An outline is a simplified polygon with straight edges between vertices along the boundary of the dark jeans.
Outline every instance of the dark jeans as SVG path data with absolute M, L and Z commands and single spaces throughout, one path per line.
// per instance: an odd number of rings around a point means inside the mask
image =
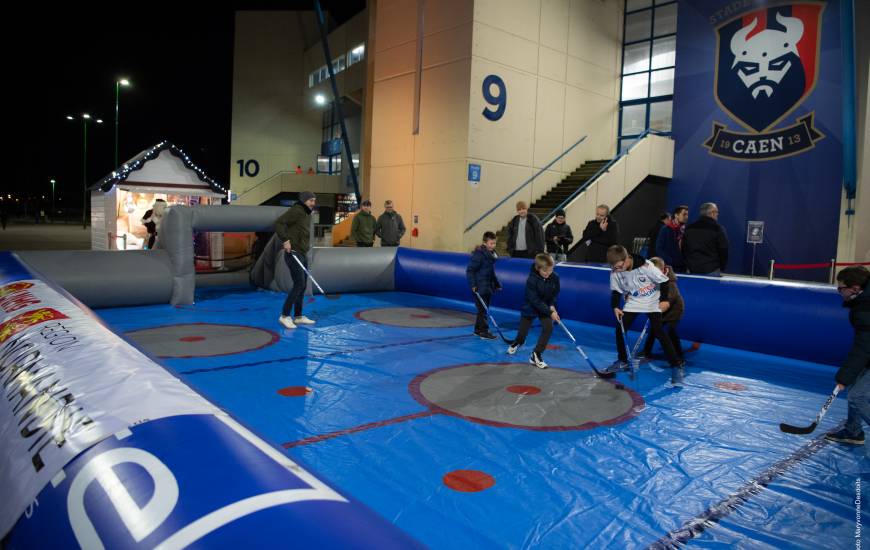
M 672 344 L 677 356 L 681 359 L 683 359 L 683 352 L 680 338 L 677 332 L 680 320 L 663 322 L 663 328 L 667 328 L 667 335 Z M 655 340 L 654 334 L 649 333 L 644 344 L 643 353 L 648 356 L 651 354 Z
M 540 358 L 545 350 L 553 330 L 553 321 L 549 316 L 538 317 L 543 328 L 537 342 L 534 350 Z M 512 345 L 520 346 L 524 344 L 531 325 L 534 318 L 521 317 L 518 333 Z
M 665 334 L 662 324 L 662 312 L 645 313 L 649 319 L 651 331 L 652 335 L 659 340 L 664 350 L 668 360 L 671 366 L 676 366 L 679 361 L 671 341 Z M 627 362 L 627 357 L 625 343 L 620 327 L 617 325 L 615 330 L 618 355 L 620 361 Z M 623 325 L 626 331 L 628 331 L 633 322 L 642 313 L 629 312 L 625 312 L 623 318 Z
M 475 322 L 475 332 L 483 332 L 488 330 L 487 315 L 486 311 L 482 305 L 480 300 L 473 292 L 472 296 L 477 309 L 477 316 Z M 479 294 L 488 308 L 490 304 L 492 295 L 487 293 L 488 294 Z
M 294 318 L 302 315 L 305 288 L 307 284 L 307 275 L 300 265 L 295 261 L 291 255 L 300 260 L 303 265 L 307 268 L 307 259 L 305 255 L 300 254 L 295 251 L 289 253 L 283 251 L 284 259 L 290 271 L 293 282 L 293 287 L 287 296 L 283 305 L 282 312 L 282 316 L 290 316 L 292 307 L 294 314 Z
M 534 259 L 536 255 L 536 252 L 528 250 L 514 250 L 510 255 L 510 257 L 515 258 L 521 258 Z
M 357 241 L 356 244 L 357 247 L 371 247 L 373 246 L 373 242 L 367 242 L 369 243 Z
M 848 410 L 845 428 L 849 434 L 855 436 L 863 432 L 862 425 L 862 421 L 870 429 L 870 374 L 868 374 L 868 369 L 865 369 L 848 389 Z M 865 456 L 870 457 L 870 447 L 866 447 Z

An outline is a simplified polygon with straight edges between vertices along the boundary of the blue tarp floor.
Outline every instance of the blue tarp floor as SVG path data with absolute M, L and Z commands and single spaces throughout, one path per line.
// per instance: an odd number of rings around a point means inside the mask
M 780 432 L 778 423 L 809 425 L 834 384 L 832 367 L 702 344 L 689 352 L 684 389 L 672 388 L 668 368 L 658 372 L 644 363 L 634 375 L 620 373 L 613 384 L 592 378 L 584 361 L 561 331 L 555 330 L 545 357 L 553 369 L 537 370 L 526 361 L 540 329 L 535 324 L 526 345 L 513 357 L 500 340 L 478 340 L 469 324 L 450 328 L 404 328 L 360 319 L 381 308 L 438 308 L 473 313 L 473 303 L 395 292 L 307 298 L 305 313 L 318 323 L 288 331 L 277 324 L 283 294 L 232 288 L 198 290 L 196 305 L 107 309 L 96 312 L 116 331 L 134 338 L 138 330 L 168 326 L 168 338 L 202 351 L 221 331 L 196 332 L 196 323 L 250 327 L 273 332 L 272 338 L 208 357 L 171 357 L 162 359 L 180 378 L 339 490 L 358 499 L 433 549 L 472 548 L 641 548 L 681 543 L 694 548 L 855 548 L 858 518 L 868 525 L 867 514 L 856 505 L 856 483 L 867 468 L 863 448 L 829 444 L 820 437 L 846 418 L 846 398 L 838 397 L 816 432 L 806 437 Z M 616 359 L 613 329 L 568 321 L 567 325 L 600 369 Z M 519 318 L 515 311 L 493 310 L 507 335 L 514 335 Z M 243 332 L 219 344 L 231 347 L 246 340 Z M 641 327 L 638 320 L 628 338 L 633 344 Z

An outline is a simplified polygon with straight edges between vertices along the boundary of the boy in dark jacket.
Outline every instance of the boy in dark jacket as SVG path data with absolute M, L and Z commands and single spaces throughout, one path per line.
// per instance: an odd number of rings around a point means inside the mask
M 518 201 L 516 205 L 517 215 L 508 223 L 507 251 L 511 258 L 525 258 L 532 259 L 539 253 L 544 252 L 545 248 L 543 228 L 539 219 L 535 215 L 528 212 L 528 205 L 523 201 Z
M 844 362 L 836 374 L 835 378 L 840 390 L 848 386 L 848 414 L 846 424 L 842 430 L 826 434 L 826 439 L 837 442 L 858 445 L 864 444 L 865 438 L 861 423 L 870 426 L 870 376 L 867 371 L 870 367 L 870 294 L 867 290 L 870 273 L 864 266 L 853 266 L 841 270 L 837 277 L 837 289 L 844 301 L 843 306 L 849 309 L 849 320 L 854 330 L 854 338 L 852 347 Z
M 547 252 L 556 256 L 556 261 L 563 261 L 567 254 L 567 248 L 573 241 L 573 235 L 570 226 L 566 223 L 564 210 L 559 209 L 555 214 L 554 221 L 546 227 L 545 236 Z
M 669 279 L 651 263 L 636 255 L 629 254 L 623 245 L 613 245 L 607 252 L 607 260 L 611 267 L 610 285 L 611 291 L 611 306 L 617 321 L 622 321 L 626 332 L 639 314 L 645 314 L 649 320 L 652 333 L 661 343 L 672 368 L 672 383 L 676 386 L 682 385 L 682 367 L 684 363 L 678 358 L 671 342 L 665 335 L 662 325 L 662 315 L 671 307 L 665 298 L 669 294 Z M 618 356 L 617 368 L 628 368 L 628 361 L 622 327 L 616 326 L 616 341 Z M 620 300 L 625 296 L 625 305 L 620 309 Z
M 307 269 L 307 253 L 310 247 L 310 233 L 311 213 L 316 203 L 316 195 L 309 191 L 299 192 L 298 202 L 294 205 L 275 222 L 275 231 L 284 248 L 284 259 L 292 277 L 293 286 L 284 303 L 279 321 L 285 328 L 293 329 L 300 324 L 315 324 L 312 320 L 302 314 L 304 294 L 307 283 L 307 275 L 294 258 L 294 255 Z M 295 313 L 295 317 L 291 317 L 291 308 Z
M 466 270 L 467 281 L 473 293 L 477 293 L 488 308 L 494 291 L 500 290 L 501 286 L 495 274 L 494 265 L 498 256 L 495 251 L 496 245 L 496 235 L 492 232 L 488 231 L 483 234 L 483 244 L 475 248 L 472 254 Z M 486 310 L 476 295 L 472 296 L 477 309 L 477 314 L 474 333 L 482 339 L 493 339 L 497 338 L 488 329 Z
M 669 282 L 666 297 L 664 297 L 670 305 L 667 311 L 663 313 L 662 320 L 663 328 L 667 328 L 667 334 L 680 361 L 684 360 L 680 337 L 677 330 L 685 309 L 685 303 L 677 285 L 677 280 L 672 268 L 664 262 L 662 258 L 654 257 L 648 260 L 668 277 Z M 646 339 L 642 353 L 638 358 L 650 358 L 655 339 L 651 332 Z
M 524 343 L 532 322 L 536 316 L 542 324 L 542 330 L 535 347 L 529 359 L 529 363 L 541 369 L 549 367 L 542 357 L 553 329 L 553 322 L 559 322 L 560 318 L 556 309 L 556 299 L 560 290 L 560 284 L 558 275 L 554 273 L 554 262 L 548 254 L 538 254 L 535 259 L 526 283 L 524 303 L 521 310 L 521 317 L 517 336 L 506 352 L 511 355 L 515 354 L 518 348 Z

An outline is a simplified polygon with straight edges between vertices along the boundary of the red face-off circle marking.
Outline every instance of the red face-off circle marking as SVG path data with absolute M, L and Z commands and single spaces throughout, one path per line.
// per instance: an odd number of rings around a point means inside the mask
M 179 338 L 179 341 L 184 342 L 196 342 L 205 340 L 206 338 L 202 336 L 187 336 Z
M 541 389 L 535 386 L 527 385 L 514 385 L 504 388 L 509 392 L 521 395 L 535 395 L 540 393 Z
M 492 487 L 495 483 L 495 479 L 490 475 L 484 472 L 476 470 L 456 470 L 443 475 L 443 483 L 449 488 L 461 492 L 479 492 Z
M 312 392 L 312 389 L 304 386 L 290 386 L 278 390 L 278 393 L 283 396 L 290 397 L 295 397 L 304 396 Z

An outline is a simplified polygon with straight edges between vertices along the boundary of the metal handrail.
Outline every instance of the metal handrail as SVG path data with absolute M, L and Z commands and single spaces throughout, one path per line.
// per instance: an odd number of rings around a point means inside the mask
M 468 232 L 484 219 L 494 212 L 494 211 L 550 167 L 587 138 L 589 134 L 585 135 L 545 166 L 532 176 L 526 180 L 517 188 L 505 197 L 493 207 L 485 213 L 479 218 L 466 228 L 464 232 Z
M 542 225 L 555 216 L 555 212 L 565 207 L 599 178 L 602 174 L 607 172 L 615 163 L 630 153 L 633 148 L 643 139 L 649 135 L 666 135 L 666 133 L 651 129 L 647 129 L 637 137 L 636 141 L 629 146 L 626 150 L 618 155 L 606 164 L 587 180 L 561 203 L 554 208 L 547 214 L 541 218 Z
M 279 178 L 284 174 L 295 173 L 288 170 L 283 170 L 275 173 L 270 177 L 251 187 L 242 193 L 238 195 L 236 201 L 240 199 L 255 189 L 275 179 L 275 178 Z

